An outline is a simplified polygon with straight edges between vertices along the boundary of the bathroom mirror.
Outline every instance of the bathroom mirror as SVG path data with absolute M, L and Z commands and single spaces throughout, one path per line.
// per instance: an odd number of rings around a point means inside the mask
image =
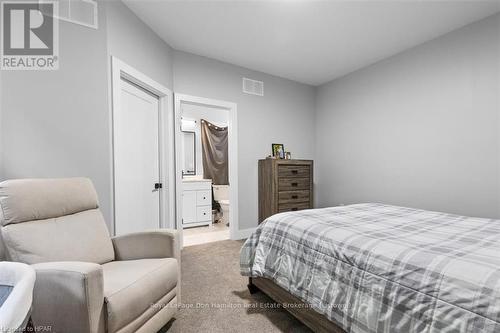
M 184 158 L 183 161 L 183 175 L 196 175 L 196 149 L 195 132 L 189 131 L 182 131 L 182 138 Z

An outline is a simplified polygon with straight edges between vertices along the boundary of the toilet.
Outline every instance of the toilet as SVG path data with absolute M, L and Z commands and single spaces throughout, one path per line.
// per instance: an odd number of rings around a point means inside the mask
M 230 207 L 229 196 L 229 185 L 212 185 L 213 187 L 214 194 L 214 198 L 220 205 L 222 210 L 223 218 L 222 216 L 222 221 L 225 225 L 229 223 L 229 211 Z

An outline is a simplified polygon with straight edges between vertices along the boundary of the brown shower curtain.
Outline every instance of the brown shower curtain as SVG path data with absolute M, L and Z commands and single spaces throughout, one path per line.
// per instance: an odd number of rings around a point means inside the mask
M 202 151 L 203 173 L 205 179 L 212 179 L 212 183 L 215 185 L 228 185 L 228 127 L 219 127 L 201 118 L 201 133 Z

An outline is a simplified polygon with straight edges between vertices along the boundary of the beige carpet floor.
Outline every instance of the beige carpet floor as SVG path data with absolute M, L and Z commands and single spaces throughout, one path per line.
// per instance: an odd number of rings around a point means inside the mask
M 261 292 L 251 295 L 246 287 L 247 279 L 239 274 L 239 251 L 243 242 L 231 240 L 186 247 L 182 250 L 182 287 L 181 296 L 183 307 L 174 319 L 161 332 L 284 332 L 311 332 L 285 310 L 278 308 L 269 308 L 276 304 Z

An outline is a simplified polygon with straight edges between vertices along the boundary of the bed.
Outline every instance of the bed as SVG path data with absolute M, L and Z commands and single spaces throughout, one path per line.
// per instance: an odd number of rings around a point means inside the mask
M 270 217 L 256 229 L 243 245 L 240 256 L 240 274 L 249 277 L 250 292 L 261 290 L 278 302 L 288 304 L 287 309 L 316 332 L 500 332 L 500 220 L 478 218 L 372 203 L 281 213 Z

